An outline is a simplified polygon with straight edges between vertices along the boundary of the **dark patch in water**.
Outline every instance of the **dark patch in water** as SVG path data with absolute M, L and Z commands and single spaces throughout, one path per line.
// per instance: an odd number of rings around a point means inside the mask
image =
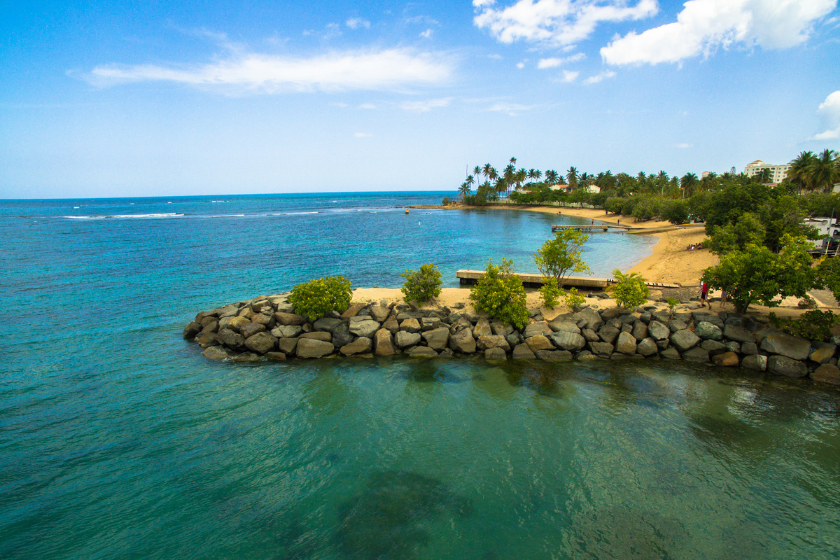
M 339 507 L 340 526 L 338 536 L 341 547 L 350 558 L 367 559 L 408 559 L 416 557 L 420 551 L 431 539 L 427 526 L 446 513 L 464 516 L 471 513 L 471 505 L 469 501 L 454 494 L 440 481 L 413 472 L 388 470 L 374 473 L 362 494 Z

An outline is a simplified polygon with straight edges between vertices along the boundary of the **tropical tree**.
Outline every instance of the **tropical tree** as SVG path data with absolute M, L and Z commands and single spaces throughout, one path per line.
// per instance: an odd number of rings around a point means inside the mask
M 476 182 L 476 184 L 479 184 L 480 176 L 482 175 L 483 171 L 482 167 L 477 165 L 474 169 L 473 172 L 475 176 Z
M 810 190 L 811 180 L 811 174 L 813 167 L 813 162 L 816 158 L 812 151 L 803 151 L 795 158 L 790 163 L 791 167 L 787 172 L 787 177 L 798 189 L 800 193 L 804 190 Z
M 693 173 L 686 173 L 680 180 L 680 185 L 683 190 L 683 194 L 688 197 L 692 196 L 695 192 L 699 182 L 697 175 Z
M 573 166 L 568 169 L 566 176 L 569 185 L 574 186 L 578 185 L 578 170 Z
M 836 152 L 826 148 L 822 153 L 812 159 L 809 167 L 811 187 L 813 190 L 830 192 L 834 184 L 840 181 L 840 161 Z
M 768 168 L 762 168 L 754 177 L 757 182 L 764 184 L 770 183 L 771 179 L 771 170 Z
M 549 186 L 558 184 L 558 173 L 554 170 L 547 170 L 545 173 L 545 181 Z
M 554 278 L 558 288 L 562 287 L 564 279 L 569 272 L 588 272 L 589 268 L 581 257 L 582 246 L 590 237 L 580 231 L 572 229 L 564 229 L 555 233 L 554 238 L 546 241 L 534 256 L 535 263 L 540 271 L 544 276 Z

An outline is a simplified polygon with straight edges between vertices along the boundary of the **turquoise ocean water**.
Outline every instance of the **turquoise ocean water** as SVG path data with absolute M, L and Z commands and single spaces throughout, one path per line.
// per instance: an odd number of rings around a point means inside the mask
M 457 268 L 482 268 L 489 258 L 512 257 L 518 270 L 533 271 L 531 256 L 560 218 L 527 212 L 413 210 L 407 217 L 400 206 L 438 202 L 446 193 L 380 193 L 94 200 L 0 201 L 0 252 L 3 268 L 0 302 L 8 320 L 0 351 L 0 559 L 196 558 L 295 559 L 840 558 L 840 391 L 743 371 L 721 371 L 669 362 L 490 365 L 481 359 L 421 362 L 399 359 L 298 362 L 249 366 L 209 362 L 179 335 L 195 312 L 260 294 L 277 293 L 314 277 L 342 273 L 357 286 L 399 287 L 401 271 L 434 261 L 451 287 Z M 627 267 L 650 253 L 653 239 L 608 233 L 592 236 L 585 255 L 596 276 Z

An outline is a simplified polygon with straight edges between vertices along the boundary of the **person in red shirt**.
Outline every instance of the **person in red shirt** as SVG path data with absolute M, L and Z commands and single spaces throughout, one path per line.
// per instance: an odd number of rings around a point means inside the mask
M 707 303 L 708 294 L 709 290 L 709 284 L 701 280 L 700 287 L 701 308 L 707 305 L 711 310 L 711 305 Z

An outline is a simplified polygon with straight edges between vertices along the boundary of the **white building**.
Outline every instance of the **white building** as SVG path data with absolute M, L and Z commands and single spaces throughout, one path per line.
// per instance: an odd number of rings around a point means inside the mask
M 787 172 L 791 167 L 790 163 L 781 165 L 775 164 L 768 164 L 761 160 L 757 160 L 750 163 L 745 167 L 744 173 L 751 177 L 756 175 L 764 169 L 770 169 L 770 183 L 780 184 L 787 176 Z

